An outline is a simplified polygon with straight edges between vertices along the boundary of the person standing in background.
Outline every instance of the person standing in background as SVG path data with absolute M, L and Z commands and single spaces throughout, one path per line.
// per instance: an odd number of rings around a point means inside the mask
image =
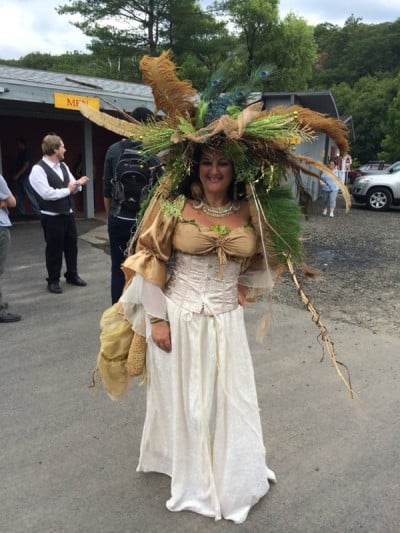
M 30 183 L 37 195 L 41 213 L 41 219 L 46 245 L 46 266 L 48 274 L 47 281 L 47 288 L 49 292 L 59 294 L 62 290 L 59 284 L 63 254 L 65 258 L 66 266 L 65 278 L 67 283 L 79 286 L 84 286 L 88 284 L 78 275 L 77 266 L 77 257 L 78 253 L 76 224 L 74 214 L 72 196 L 82 190 L 82 186 L 86 185 L 89 180 L 88 176 L 83 176 L 76 180 L 64 162 L 65 147 L 62 139 L 56 133 L 49 133 L 43 138 L 42 147 L 43 158 L 33 166 L 29 179 Z
M 323 201 L 323 216 L 327 216 L 329 208 L 329 217 L 333 218 L 336 205 L 337 196 L 339 189 L 339 185 L 334 181 L 330 175 L 326 173 L 321 173 L 321 189 Z M 336 164 L 334 160 L 329 161 L 329 167 L 332 173 L 343 183 L 343 179 L 341 173 L 338 169 Z
M 121 207 L 119 203 L 113 198 L 113 182 L 115 175 L 117 165 L 125 148 L 140 149 L 141 145 L 140 141 L 132 141 L 128 139 L 121 139 L 110 146 L 105 154 L 103 177 L 103 197 L 104 205 L 108 221 L 108 230 L 111 260 L 111 299 L 113 304 L 118 300 L 122 293 L 125 282 L 125 278 L 121 269 L 121 265 L 125 259 L 125 252 L 128 242 L 133 234 L 136 230 L 136 222 L 138 209 L 125 206 Z M 154 114 L 148 109 L 144 107 L 138 107 L 130 114 L 134 119 L 140 122 L 146 122 L 150 120 L 154 120 Z
M 9 249 L 11 237 L 10 236 L 10 232 L 11 222 L 8 215 L 8 208 L 16 206 L 16 200 L 11 192 L 5 180 L 1 174 L 0 176 L 0 283 Z M 0 323 L 7 323 L 19 321 L 21 320 L 21 315 L 8 312 L 8 304 L 3 301 L 1 288 L 1 284 L 0 285 Z
M 16 140 L 17 149 L 16 172 L 12 179 L 15 181 L 15 186 L 16 208 L 19 215 L 23 217 L 27 216 L 24 200 L 25 202 L 25 195 L 28 199 L 36 216 L 40 216 L 40 210 L 39 205 L 29 182 L 29 177 L 32 166 L 31 157 L 27 148 L 25 139 L 21 137 L 17 137 Z

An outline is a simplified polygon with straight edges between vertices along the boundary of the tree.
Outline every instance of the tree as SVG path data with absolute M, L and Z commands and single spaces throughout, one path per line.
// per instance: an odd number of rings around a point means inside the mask
M 352 85 L 363 76 L 373 76 L 379 73 L 390 72 L 397 73 L 400 63 L 400 19 L 392 23 L 373 24 L 369 25 L 362 23 L 361 19 L 352 17 L 347 19 L 343 28 L 326 23 L 316 26 L 314 34 L 318 45 L 318 54 L 319 58 L 316 64 L 313 79 L 313 87 L 325 89 L 340 81 L 347 82 Z
M 271 59 L 273 63 L 277 68 L 277 75 L 273 77 L 269 86 L 269 90 L 282 91 L 296 91 L 307 90 L 309 86 L 309 82 L 313 74 L 313 69 L 317 56 L 317 48 L 313 34 L 313 28 L 307 24 L 305 20 L 290 13 L 278 26 L 275 31 L 275 38 L 273 42 L 269 42 L 268 46 L 271 51 Z
M 241 65 L 236 65 L 236 75 L 238 79 L 249 79 L 254 71 L 261 66 L 270 74 L 265 77 L 263 90 L 274 91 L 281 91 L 306 90 L 313 72 L 312 68 L 316 59 L 316 47 L 312 27 L 308 26 L 305 20 L 290 13 L 281 23 L 279 19 L 278 6 L 279 2 L 274 0 L 228 0 L 216 3 L 225 18 L 229 20 L 233 26 L 238 42 L 244 51 Z
M 156 55 L 159 42 L 159 33 L 160 25 L 164 19 L 166 10 L 168 6 L 168 0 L 102 0 L 98 1 L 86 0 L 72 0 L 67 4 L 62 5 L 56 10 L 60 14 L 74 14 L 80 15 L 81 19 L 72 23 L 88 36 L 100 41 L 106 36 L 112 36 L 123 44 L 129 43 L 133 49 L 146 49 L 150 55 Z
M 54 56 L 50 54 L 46 54 L 38 52 L 33 52 L 17 60 L 3 60 L 2 63 L 7 65 L 30 69 L 45 70 L 52 71 L 54 67 L 59 61 L 59 56 Z
M 352 156 L 363 162 L 377 158 L 381 148 L 381 144 L 387 132 L 388 109 L 398 91 L 399 81 L 388 74 L 373 77 L 367 76 L 362 78 L 351 87 L 347 84 L 341 84 L 332 88 L 336 100 L 341 113 L 352 115 L 354 120 L 356 141 L 351 150 Z
M 229 34 L 224 22 L 216 20 L 211 14 L 202 11 L 196 2 L 182 11 L 183 6 L 180 0 L 171 0 L 167 29 L 161 33 L 166 46 L 173 50 L 175 59 L 180 68 L 181 76 L 191 79 L 195 88 L 202 89 L 218 66 L 235 46 L 236 38 Z
M 114 68 L 113 64 L 104 60 L 101 56 L 94 54 L 86 54 L 75 51 L 59 55 L 53 55 L 44 53 L 36 52 L 31 53 L 17 60 L 0 60 L 2 64 L 23 68 L 33 69 L 54 72 L 59 72 L 115 79 L 122 78 Z M 132 73 L 130 73 L 130 77 L 125 79 L 132 81 Z
M 388 108 L 388 117 L 385 129 L 386 133 L 381 145 L 383 151 L 379 153 L 379 157 L 389 161 L 395 161 L 400 160 L 400 89 Z
M 118 79 L 136 80 L 141 78 L 138 67 L 139 60 L 144 54 L 157 55 L 162 49 L 171 48 L 179 65 L 185 63 L 191 55 L 195 56 L 201 71 L 197 77 L 201 79 L 204 73 L 210 70 L 214 64 L 220 60 L 221 53 L 228 45 L 230 37 L 223 22 L 217 22 L 212 15 L 203 11 L 195 0 L 107 0 L 96 2 L 89 0 L 71 0 L 69 4 L 61 6 L 57 11 L 61 14 L 79 14 L 82 18 L 74 24 L 93 40 L 88 47 L 98 58 L 102 58 L 109 67 L 109 74 Z M 195 65 L 196 59 L 188 62 Z
M 215 4 L 221 11 L 231 22 L 234 27 L 234 31 L 238 36 L 238 40 L 244 47 L 246 51 L 246 61 L 243 66 L 248 77 L 260 65 L 259 58 L 259 50 L 265 49 L 265 45 L 271 42 L 279 21 L 278 8 L 279 0 L 226 0 Z M 264 57 L 262 63 L 269 62 L 269 57 Z

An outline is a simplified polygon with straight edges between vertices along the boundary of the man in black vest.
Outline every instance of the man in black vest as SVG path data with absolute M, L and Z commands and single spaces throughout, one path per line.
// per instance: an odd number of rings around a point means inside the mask
M 47 289 L 52 293 L 60 294 L 62 290 L 59 283 L 62 265 L 62 259 L 64 254 L 66 266 L 65 278 L 67 283 L 79 286 L 87 286 L 86 282 L 79 277 L 77 269 L 77 232 L 73 209 L 72 195 L 81 191 L 83 186 L 87 184 L 89 180 L 88 176 L 83 176 L 76 181 L 67 165 L 63 162 L 66 150 L 62 139 L 54 133 L 50 133 L 43 138 L 42 145 L 43 158 L 33 167 L 29 177 L 30 183 L 38 199 L 41 215 L 41 219 L 46 245 L 46 266 L 48 274 L 47 281 Z

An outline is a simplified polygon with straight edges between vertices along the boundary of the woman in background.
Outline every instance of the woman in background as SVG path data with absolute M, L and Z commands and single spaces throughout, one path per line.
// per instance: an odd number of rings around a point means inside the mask
M 339 185 L 332 178 L 328 173 L 324 172 L 321 175 L 321 189 L 324 207 L 322 212 L 323 216 L 327 215 L 329 209 L 329 217 L 333 218 L 336 206 L 337 197 L 339 189 Z M 336 164 L 334 160 L 329 161 L 329 168 L 334 175 L 343 183 L 342 174 L 338 169 Z

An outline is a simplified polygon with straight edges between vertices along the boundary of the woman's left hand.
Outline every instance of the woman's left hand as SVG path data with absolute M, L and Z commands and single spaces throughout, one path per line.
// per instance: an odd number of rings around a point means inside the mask
M 166 352 L 171 352 L 171 346 L 170 327 L 169 322 L 163 320 L 163 321 L 158 322 L 151 325 L 151 334 L 153 342 L 162 350 Z

